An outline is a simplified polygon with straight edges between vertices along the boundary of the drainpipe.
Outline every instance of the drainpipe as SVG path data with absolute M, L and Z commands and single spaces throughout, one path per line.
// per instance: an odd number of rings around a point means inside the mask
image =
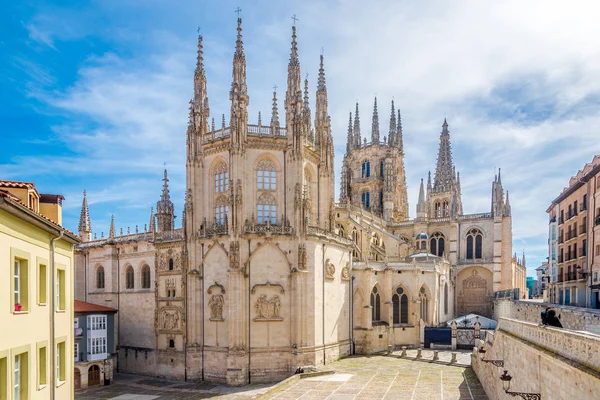
M 50 251 L 51 255 L 50 259 L 51 263 L 51 297 L 49 313 L 50 313 L 50 357 L 51 363 L 50 374 L 50 378 L 51 386 L 50 395 L 51 400 L 54 400 L 56 395 L 56 364 L 55 319 L 56 296 L 55 291 L 56 287 L 55 248 L 55 242 L 64 236 L 64 231 L 61 230 L 58 235 L 50 240 Z

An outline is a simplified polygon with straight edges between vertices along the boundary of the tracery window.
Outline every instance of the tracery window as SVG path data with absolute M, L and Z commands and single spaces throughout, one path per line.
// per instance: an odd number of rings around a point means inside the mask
M 450 215 L 449 208 L 449 204 L 448 200 L 444 200 L 443 204 L 443 208 L 442 213 L 443 217 L 449 217 Z
M 380 177 L 384 178 L 384 162 L 383 159 L 380 163 Z
M 276 190 L 276 174 L 275 165 L 272 161 L 268 160 L 263 160 L 259 162 L 257 172 L 257 186 L 259 190 Z
M 393 324 L 404 324 L 408 323 L 408 297 L 403 288 L 399 287 L 396 291 L 392 298 L 393 306 Z
M 222 195 L 217 198 L 217 200 L 215 203 L 215 223 L 219 225 L 224 225 L 227 218 L 228 212 L 228 206 L 226 196 Z
M 361 198 L 361 200 L 363 207 L 367 209 L 370 208 L 370 192 L 363 192 Z
M 374 286 L 371 295 L 372 321 L 380 321 L 380 315 L 381 299 L 380 295 L 376 286 Z
M 424 322 L 428 322 L 428 309 L 429 301 L 425 287 L 421 287 L 419 294 L 421 316 L 421 318 Z
M 134 271 L 132 266 L 128 266 L 126 269 L 126 288 L 129 289 L 133 289 L 134 287 Z
M 147 289 L 151 288 L 150 287 L 151 281 L 150 268 L 147 264 L 142 267 L 142 288 Z
M 481 231 L 476 228 L 472 228 L 467 234 L 466 259 L 482 259 L 482 243 L 483 235 Z
M 432 236 L 430 240 L 430 252 L 435 255 L 440 257 L 443 256 L 445 249 L 445 238 L 443 234 L 439 232 L 435 232 Z
M 220 162 L 215 169 L 215 193 L 219 193 L 227 191 L 229 187 L 229 181 L 228 168 L 226 162 Z
M 271 194 L 267 193 L 262 193 L 258 200 L 257 205 L 257 222 L 260 224 L 266 224 L 268 220 L 270 224 L 276 224 L 276 219 L 277 213 L 275 199 Z
M 105 287 L 105 272 L 103 266 L 99 266 L 96 271 L 96 288 L 99 289 L 104 289 Z
M 366 178 L 370 177 L 370 161 L 366 160 L 362 162 L 362 178 Z

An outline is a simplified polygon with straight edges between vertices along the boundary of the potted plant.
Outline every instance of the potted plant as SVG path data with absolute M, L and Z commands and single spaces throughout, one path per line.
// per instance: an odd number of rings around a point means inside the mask
M 15 309 L 15 311 L 21 311 L 22 309 L 22 305 L 20 303 L 16 303 L 14 307 Z

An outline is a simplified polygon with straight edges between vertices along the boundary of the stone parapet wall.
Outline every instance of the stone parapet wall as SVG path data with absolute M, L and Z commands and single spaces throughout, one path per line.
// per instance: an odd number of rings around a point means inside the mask
M 505 318 L 510 318 L 539 324 L 541 321 L 540 313 L 547 307 L 551 307 L 555 309 L 564 328 L 573 330 L 590 332 L 600 334 L 600 310 L 552 304 L 540 302 L 522 301 L 516 301 L 505 299 L 494 300 L 494 319 Z
M 511 398 L 505 392 L 500 377 L 505 369 L 512 376 L 510 391 L 540 394 L 542 399 L 595 399 L 600 391 L 600 337 L 552 327 L 541 327 L 534 323 L 520 321 L 512 319 L 500 318 L 498 328 L 493 334 L 488 334 L 485 341 L 479 341 L 478 346 L 482 346 L 487 351 L 483 354 L 474 349 L 472 359 L 472 366 L 490 399 L 498 399 Z M 498 360 L 503 362 L 503 366 L 499 367 L 482 360 Z

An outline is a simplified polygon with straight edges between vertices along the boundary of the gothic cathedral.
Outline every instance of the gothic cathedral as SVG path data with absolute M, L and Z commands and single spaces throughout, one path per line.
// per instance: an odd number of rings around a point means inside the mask
M 186 192 L 181 228 L 175 228 L 175 208 L 170 196 L 166 169 L 164 173 L 162 194 L 146 228 L 116 232 L 113 218 L 108 236 L 93 237 L 85 192 L 78 231 L 83 241 L 76 253 L 76 298 L 119 309 L 116 333 L 119 370 L 175 379 L 219 382 L 235 385 L 280 380 L 292 374 L 300 366 L 325 364 L 349 354 L 377 352 L 391 345 L 421 346 L 425 326 L 436 326 L 469 312 L 490 317 L 493 292 L 525 286 L 525 267 L 512 256 L 511 212 L 507 193 L 505 198 L 499 171 L 492 185 L 492 207 L 488 213 L 463 214 L 459 174 L 453 164 L 448 125 L 444 120 L 434 180 L 421 185 L 416 218 L 409 219 L 401 118 L 392 101 L 388 136 L 381 140 L 377 102 L 375 98 L 370 141 L 361 136 L 358 103 L 349 123 L 338 204 L 334 202 L 334 154 L 323 55 L 318 73 L 314 118 L 310 107 L 308 80 L 302 83 L 295 25 L 292 34 L 283 126 L 279 120 L 277 95 L 274 91 L 270 123 L 249 124 L 248 111 L 249 100 L 241 23 L 238 18 L 230 96 L 231 106 L 228 125 L 223 114 L 221 127 L 217 129 L 209 109 L 202 40 L 200 35 L 186 140 Z

